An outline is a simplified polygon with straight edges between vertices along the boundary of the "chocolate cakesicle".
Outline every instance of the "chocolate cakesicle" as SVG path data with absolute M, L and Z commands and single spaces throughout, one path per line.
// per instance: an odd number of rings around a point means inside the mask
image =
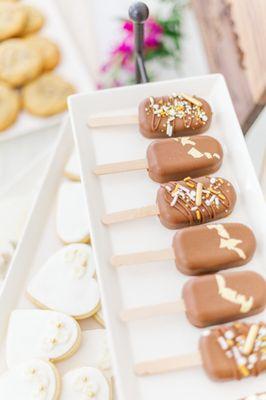
M 140 376 L 145 375 L 161 374 L 167 372 L 180 370 L 191 367 L 202 365 L 207 374 L 212 380 L 219 381 L 238 380 L 252 376 L 256 376 L 266 370 L 266 323 L 260 322 L 251 324 L 240 322 L 227 326 L 221 326 L 204 332 L 199 341 L 199 351 L 193 354 L 189 354 L 141 362 L 135 365 L 135 373 Z
M 115 223 L 151 216 L 158 215 L 162 224 L 169 229 L 177 229 L 193 225 L 201 224 L 228 216 L 233 210 L 236 200 L 236 193 L 231 183 L 220 177 L 214 177 L 207 176 L 194 179 L 188 177 L 181 181 L 173 181 L 163 185 L 159 188 L 157 196 L 157 205 L 149 206 L 107 214 L 102 219 L 102 223 L 108 225 Z
M 186 283 L 183 288 L 182 295 L 182 299 L 174 302 L 158 304 L 154 305 L 128 309 L 123 311 L 120 316 L 123 322 L 153 317 L 160 315 L 166 315 L 181 312 L 185 312 L 188 319 L 191 324 L 200 328 L 233 321 L 242 318 L 257 314 L 264 310 L 266 303 L 266 284 L 264 278 L 256 272 L 250 271 L 242 271 L 240 272 L 227 272 L 191 278 Z
M 143 100 L 139 105 L 138 116 L 137 113 L 128 115 L 123 113 L 119 115 L 117 112 L 112 114 L 100 114 L 90 116 L 88 123 L 89 126 L 94 128 L 98 127 L 134 124 L 139 124 L 140 131 L 146 138 L 162 138 L 182 136 L 188 136 L 202 133 L 208 130 L 212 119 L 212 111 L 209 103 L 205 100 L 199 97 L 188 95 L 183 93 L 179 94 L 174 93 L 169 96 L 153 97 L 149 97 Z
M 147 150 L 146 159 L 142 159 L 101 165 L 94 168 L 95 175 L 102 175 L 147 169 L 149 175 L 151 179 L 157 182 L 162 183 L 168 182 L 172 180 L 180 180 L 187 176 L 196 177 L 212 174 L 218 170 L 222 162 L 223 156 L 223 151 L 219 142 L 215 139 L 209 136 L 200 136 L 193 138 L 188 137 L 176 138 L 171 138 L 163 140 L 155 140 L 149 145 Z
M 125 265 L 133 265 L 147 263 L 159 262 L 167 260 L 174 260 L 179 271 L 187 275 L 198 275 L 216 272 L 224 269 L 236 267 L 243 265 L 249 262 L 255 252 L 256 246 L 256 239 L 251 229 L 245 225 L 238 223 L 225 223 L 223 224 L 210 224 L 197 226 L 179 230 L 174 235 L 171 248 L 159 250 L 136 253 L 116 255 L 112 256 L 110 261 L 113 266 L 118 267 Z

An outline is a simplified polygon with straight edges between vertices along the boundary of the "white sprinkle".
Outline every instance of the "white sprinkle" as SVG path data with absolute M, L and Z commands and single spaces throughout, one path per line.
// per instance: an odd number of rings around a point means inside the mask
M 223 339 L 225 338 L 221 336 L 217 338 L 218 342 L 223 350 L 227 350 L 229 347 L 225 339 Z
M 176 203 L 178 198 L 178 195 L 176 194 L 173 199 L 170 205 L 173 207 L 173 205 L 174 207 Z
M 217 181 L 216 180 L 213 176 L 210 180 L 210 183 L 213 184 Z
M 224 335 L 225 337 L 225 338 L 230 340 L 234 338 L 235 336 L 234 332 L 231 330 L 227 330 L 229 331 L 226 331 Z

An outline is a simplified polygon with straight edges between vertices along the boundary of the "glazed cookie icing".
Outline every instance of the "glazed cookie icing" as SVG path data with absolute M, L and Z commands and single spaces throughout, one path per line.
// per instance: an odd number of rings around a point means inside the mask
M 80 330 L 79 326 L 74 319 L 64 314 L 53 311 L 43 310 L 16 310 L 12 312 L 9 322 L 6 347 L 6 359 L 8 367 L 10 368 L 21 362 L 31 358 L 40 358 L 49 361 L 56 361 L 72 352 L 74 347 L 78 347 L 80 339 Z
M 71 357 L 71 368 L 78 368 L 81 366 L 89 365 L 90 366 L 101 370 L 109 380 L 112 376 L 111 363 L 109 351 L 107 342 L 106 333 L 105 329 L 93 329 L 93 330 L 82 331 L 82 336 L 81 345 L 77 352 Z M 60 373 L 64 374 L 69 371 L 69 363 L 67 360 L 62 362 L 58 365 Z
M 18 365 L 3 374 L 0 378 L 0 398 L 4 400 L 58 400 L 58 383 L 59 377 L 55 368 L 49 363 L 42 360 L 34 359 Z
M 95 271 L 94 260 L 91 247 L 85 244 L 72 244 L 66 246 L 50 257 L 29 283 L 27 291 L 31 299 L 36 305 L 57 311 L 61 311 L 78 319 L 86 318 L 96 312 L 99 306 L 100 298 L 98 283 L 94 277 Z
M 56 222 L 57 232 L 61 240 L 65 243 L 72 243 L 89 241 L 89 226 L 88 217 L 83 189 L 81 183 L 66 182 L 61 185 L 59 190 L 57 204 Z
M 64 375 L 62 381 L 62 390 L 61 399 L 64 400 L 110 400 L 111 396 L 110 386 L 106 379 L 100 370 L 95 368 L 89 367 L 84 367 L 77 369 L 73 370 Z

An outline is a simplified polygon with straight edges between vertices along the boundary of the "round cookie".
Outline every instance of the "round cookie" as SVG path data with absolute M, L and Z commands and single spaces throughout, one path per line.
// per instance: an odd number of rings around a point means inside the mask
M 11 125 L 16 121 L 20 108 L 20 100 L 18 92 L 10 88 L 6 85 L 2 83 L 0 83 L 0 131 L 2 131 L 9 127 Z
M 65 313 L 77 319 L 85 319 L 95 314 L 99 308 L 100 302 L 100 296 L 98 284 L 94 277 L 95 271 L 94 259 L 91 247 L 87 245 L 78 243 L 65 246 L 50 257 L 29 283 L 27 290 L 27 294 L 32 302 L 39 307 Z
M 36 399 L 55 400 L 59 400 L 60 392 L 60 377 L 55 367 L 51 363 L 38 359 L 31 360 L 28 360 L 23 363 L 17 365 L 0 376 L 0 398 L 4 400 L 13 400 L 17 399 L 22 400 Z
M 6 345 L 6 358 L 7 366 L 10 368 L 19 363 L 32 358 L 39 358 L 53 362 L 64 360 L 72 356 L 79 348 L 81 340 L 81 331 L 77 322 L 72 318 L 62 313 L 48 310 L 31 310 L 33 309 L 19 310 L 12 311 L 8 326 Z
M 40 30 L 42 27 L 44 23 L 44 17 L 42 13 L 36 8 L 28 5 L 24 5 L 20 7 L 25 11 L 27 17 L 25 26 L 22 32 L 22 35 L 28 35 L 36 32 Z
M 11 39 L 0 44 L 0 80 L 4 81 L 12 86 L 17 87 L 22 85 L 31 80 L 35 78 L 42 72 L 43 64 L 40 52 L 37 51 L 28 45 L 25 40 L 19 39 Z
M 17 5 L 10 2 L 0 2 L 0 41 L 19 35 L 24 28 L 26 24 L 27 18 L 27 13 L 22 8 Z
M 38 51 L 39 50 L 43 59 L 43 66 L 44 70 L 49 71 L 55 68 L 58 64 L 60 60 L 60 52 L 58 46 L 53 42 L 49 39 L 41 36 L 35 35 L 33 35 L 27 38 L 26 39 L 27 43 L 31 46 Z
M 70 371 L 62 377 L 62 387 L 61 400 L 78 400 L 86 396 L 88 398 L 96 400 L 110 400 L 112 397 L 112 391 L 110 385 L 105 377 L 100 370 L 95 368 L 89 367 L 83 367 Z
M 50 73 L 48 73 L 43 75 L 37 79 L 33 82 L 24 87 L 22 92 L 23 102 L 25 109 L 34 115 L 44 117 L 54 115 L 62 112 L 67 109 L 67 98 L 75 92 L 74 87 L 69 83 L 57 75 Z

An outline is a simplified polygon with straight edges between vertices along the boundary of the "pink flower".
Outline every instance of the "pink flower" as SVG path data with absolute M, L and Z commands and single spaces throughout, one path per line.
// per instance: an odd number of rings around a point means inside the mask
M 133 32 L 133 22 L 129 20 L 125 20 L 122 27 L 124 31 L 125 30 L 129 32 Z

